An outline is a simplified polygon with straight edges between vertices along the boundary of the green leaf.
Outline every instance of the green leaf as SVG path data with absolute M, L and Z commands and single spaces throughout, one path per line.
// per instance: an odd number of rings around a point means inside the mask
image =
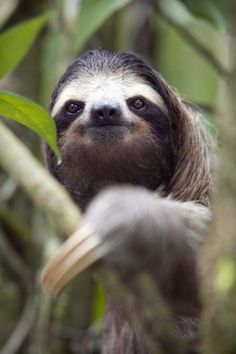
M 181 2 L 185 5 L 192 14 L 205 20 L 206 20 L 212 24 L 217 28 L 223 28 L 221 27 L 227 28 L 227 23 L 226 16 L 224 16 L 224 12 L 226 11 L 226 4 L 228 0 L 196 0 L 178 0 Z
M 79 51 L 85 43 L 96 31 L 105 21 L 107 19 L 116 11 L 120 9 L 132 1 L 133 0 L 83 0 L 82 2 L 81 9 L 78 22 L 78 26 L 76 31 L 77 35 L 77 38 L 75 42 L 75 51 Z
M 96 284 L 96 285 L 94 297 L 93 308 L 93 321 L 97 321 L 101 320 L 104 316 L 106 308 L 106 297 L 104 289 L 101 287 L 99 283 Z
M 49 20 L 52 16 L 53 12 L 46 12 L 48 13 L 35 17 L 34 19 L 28 20 L 7 30 L 0 35 L 0 79 L 11 72 L 19 63 L 23 58 L 29 49 L 38 33 L 42 28 Z
M 0 89 L 0 115 L 18 122 L 30 128 L 37 133 L 44 139 L 45 139 L 57 156 L 60 156 L 59 150 L 57 144 L 56 133 L 56 129 L 54 121 L 47 111 L 42 107 L 26 98 Z
M 215 287 L 218 292 L 222 294 L 228 294 L 234 285 L 236 280 L 236 271 L 235 262 L 229 259 L 221 259 L 218 261 L 217 268 L 218 272 L 215 281 Z

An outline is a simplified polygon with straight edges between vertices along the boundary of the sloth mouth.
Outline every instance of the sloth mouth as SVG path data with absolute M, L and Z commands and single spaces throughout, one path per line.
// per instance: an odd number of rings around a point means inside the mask
M 113 119 L 115 120 L 109 119 L 94 120 L 90 119 L 88 122 L 84 123 L 81 123 L 78 125 L 79 129 L 85 131 L 91 129 L 108 129 L 123 128 L 134 129 L 135 125 L 132 121 L 132 123 L 120 118 L 121 119 Z
M 120 121 L 102 121 L 100 122 L 92 123 L 94 122 L 89 123 L 85 124 L 87 125 L 82 126 L 83 129 L 96 128 L 118 128 L 116 127 L 123 128 L 131 128 L 135 125 L 133 124 L 132 124 Z
M 129 128 L 127 126 L 121 125 L 111 125 L 107 125 L 90 127 L 87 131 L 87 136 L 94 142 L 112 143 L 120 141 L 124 139 L 131 133 Z
M 94 129 L 95 131 L 95 129 L 99 131 L 100 130 L 110 130 L 125 129 L 129 129 L 129 127 L 125 125 L 113 124 L 106 124 L 102 125 L 94 125 L 87 128 L 88 130 L 90 129 Z
M 125 125 L 117 124 L 112 124 L 106 123 L 108 124 L 94 125 L 90 126 L 90 128 L 100 129 L 104 129 L 103 128 L 105 129 L 116 128 L 118 127 L 119 128 L 126 127 Z
M 126 124 L 119 122 L 105 123 L 104 121 L 104 124 L 94 124 L 92 123 L 79 127 L 79 132 L 81 137 L 88 138 L 91 142 L 100 144 L 101 143 L 113 143 L 121 141 L 131 136 L 134 130 L 134 126 L 132 125 Z

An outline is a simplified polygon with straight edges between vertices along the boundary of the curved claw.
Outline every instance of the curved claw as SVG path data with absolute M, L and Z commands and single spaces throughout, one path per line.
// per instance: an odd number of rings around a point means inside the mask
M 107 252 L 106 248 L 102 242 L 100 237 L 94 231 L 90 225 L 83 225 L 79 230 L 74 233 L 70 238 L 61 245 L 54 257 L 51 258 L 44 268 L 41 279 L 42 287 L 46 290 L 53 293 L 57 293 L 71 280 L 78 274 L 93 264 L 104 256 Z

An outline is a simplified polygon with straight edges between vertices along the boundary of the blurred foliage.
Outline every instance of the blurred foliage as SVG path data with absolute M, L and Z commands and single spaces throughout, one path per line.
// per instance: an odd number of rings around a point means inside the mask
M 236 274 L 235 269 L 235 263 L 231 260 L 223 258 L 219 260 L 218 267 L 218 272 L 217 277 L 215 281 L 215 286 L 218 292 L 221 293 L 227 294 L 231 290 L 235 283 L 236 277 L 235 279 Z
M 44 139 L 45 139 L 54 151 L 58 157 L 59 155 L 59 151 L 57 146 L 56 137 L 56 129 L 54 121 L 49 114 L 44 108 L 37 104 L 21 96 L 2 90 L 0 90 L 0 114 L 5 117 L 9 118 L 18 122 L 30 128 L 40 135 Z
M 217 96 L 217 85 L 218 75 L 205 59 L 188 43 L 171 27 L 162 20 L 160 25 L 164 33 L 161 38 L 160 65 L 160 70 L 168 81 L 183 95 L 189 100 L 197 103 L 206 104 L 213 104 Z M 207 23 L 199 21 L 190 14 L 187 9 L 177 2 L 171 0 L 167 0 L 164 4 L 165 8 L 170 12 L 175 13 L 175 19 L 189 28 L 194 35 L 216 55 L 221 45 L 220 40 L 220 35 Z
M 26 54 L 36 37 L 39 32 L 45 24 L 50 19 L 52 14 L 47 13 L 36 18 L 26 21 L 22 24 L 17 25 L 9 29 L 0 35 L 0 79 L 10 73 L 18 64 Z
M 1 83 L 2 89 L 29 97 L 43 106 L 47 106 L 54 86 L 62 73 L 75 57 L 87 50 L 98 47 L 106 47 L 113 50 L 125 50 L 137 52 L 160 72 L 186 99 L 200 106 L 200 110 L 215 124 L 217 117 L 215 109 L 218 98 L 218 73 L 201 54 L 176 31 L 157 10 L 156 5 L 160 5 L 172 18 L 200 41 L 210 54 L 224 61 L 224 37 L 219 29 L 226 20 L 221 9 L 222 0 L 191 0 L 152 0 L 148 1 L 136 0 L 54 0 L 35 2 L 28 0 L 2 0 L 0 6 L 0 22 L 3 32 L 0 38 L 0 69 L 1 77 L 11 72 Z M 30 295 L 35 298 L 35 312 L 40 313 L 40 305 L 38 299 L 38 272 L 60 241 L 61 236 L 53 222 L 40 213 L 12 179 L 0 169 L 0 235 L 21 261 L 30 274 L 30 287 L 26 289 L 7 260 L 8 254 L 0 254 L 0 298 L 2 326 L 0 330 L 0 348 L 10 342 L 13 329 L 18 322 L 26 300 Z M 92 354 L 99 353 L 101 324 L 105 306 L 105 298 L 103 290 L 90 275 L 86 274 L 75 282 L 52 304 L 46 332 L 47 340 L 43 345 L 37 338 L 38 326 L 36 321 L 16 352 L 25 354 L 32 353 L 36 342 L 41 343 L 43 350 L 37 349 L 39 353 L 64 354 L 62 353 Z M 49 135 L 50 139 L 54 140 L 50 119 L 43 112 L 39 118 L 38 113 L 42 108 L 23 98 L 8 93 L 8 104 L 15 106 L 7 108 L 0 91 L 0 114 L 16 120 L 32 128 L 45 138 Z M 15 132 L 40 159 L 40 141 L 28 130 L 14 122 L 7 122 Z M 56 15 L 47 14 L 48 9 L 52 9 Z M 27 103 L 27 109 L 22 111 L 22 103 Z M 222 286 L 226 273 L 220 281 Z M 228 270 L 224 267 L 224 274 Z
M 77 53 L 86 42 L 96 31 L 112 14 L 126 5 L 132 1 L 130 0 L 109 0 L 111 1 L 103 0 L 98 1 L 96 0 L 88 0 L 82 2 L 81 6 L 80 15 L 76 31 L 75 49 Z
M 218 28 L 227 28 L 227 24 L 226 11 L 225 11 L 228 0 L 200 0 L 196 1 L 192 0 L 179 0 L 196 16 L 205 19 Z

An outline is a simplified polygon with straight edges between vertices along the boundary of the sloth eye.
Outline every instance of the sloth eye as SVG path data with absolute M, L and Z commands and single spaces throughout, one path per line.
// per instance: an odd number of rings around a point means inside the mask
M 70 114 L 74 114 L 79 112 L 83 110 L 84 106 L 84 103 L 79 101 L 71 101 L 67 103 L 65 107 L 67 112 Z
M 144 108 L 146 104 L 145 100 L 143 98 L 137 97 L 139 98 L 131 99 L 133 100 L 129 102 L 130 106 L 135 109 L 138 110 L 140 110 Z

